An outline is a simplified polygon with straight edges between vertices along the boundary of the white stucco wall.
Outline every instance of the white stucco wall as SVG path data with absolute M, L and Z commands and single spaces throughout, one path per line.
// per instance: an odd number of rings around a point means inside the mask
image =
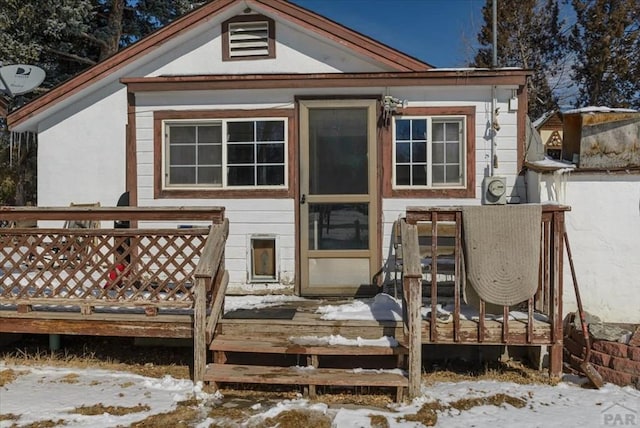
M 125 187 L 125 159 L 126 91 L 119 83 L 101 89 L 61 112 L 49 118 L 39 126 L 38 145 L 38 206 L 67 206 L 71 203 L 92 203 L 99 202 L 104 206 L 114 206 Z
M 585 310 L 598 316 L 606 322 L 623 323 L 640 323 L 640 174 L 601 174 L 573 173 L 562 180 L 553 175 L 527 172 L 527 183 L 531 197 L 539 196 L 541 202 L 556 201 L 571 206 L 571 211 L 566 213 L 566 224 L 582 301 Z M 565 257 L 564 284 L 564 314 L 576 310 L 575 295 L 568 261 Z

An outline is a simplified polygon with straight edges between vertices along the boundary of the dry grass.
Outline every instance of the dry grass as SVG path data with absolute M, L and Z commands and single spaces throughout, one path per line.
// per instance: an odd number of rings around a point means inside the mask
M 522 384 L 533 384 L 556 385 L 560 380 L 551 378 L 546 374 L 530 368 L 516 361 L 512 361 L 505 363 L 494 363 L 489 365 L 479 366 L 470 366 L 466 364 L 451 364 L 444 369 L 423 373 L 422 380 L 428 385 L 432 385 L 437 382 L 457 382 L 466 381 L 489 380 Z
M 13 382 L 18 376 L 28 373 L 26 371 L 22 371 L 10 369 L 6 369 L 1 371 L 0 372 L 0 387 L 2 387 Z
M 20 417 L 21 416 L 10 413 L 6 413 L 8 414 L 0 414 L 0 421 L 4 421 L 17 420 L 20 418 Z
M 46 420 L 44 421 L 39 421 L 35 422 L 25 425 L 19 425 L 20 428 L 50 428 L 54 427 L 63 426 L 67 423 L 63 420 L 59 420 L 55 421 L 51 420 Z M 10 428 L 18 427 L 15 425 Z
M 437 412 L 447 409 L 447 407 L 442 405 L 439 401 L 426 403 L 421 407 L 415 415 L 407 415 L 399 419 L 399 421 L 403 421 L 418 422 L 425 426 L 435 426 L 437 422 L 438 417 Z
M 68 412 L 71 413 L 75 413 L 87 416 L 100 415 L 106 413 L 116 416 L 121 416 L 129 414 L 142 412 L 151 410 L 148 405 L 139 405 L 130 407 L 116 406 L 105 406 L 99 402 L 98 404 L 90 406 L 84 406 L 78 407 Z
M 370 415 L 369 418 L 370 418 L 370 422 L 371 428 L 389 428 L 389 423 L 386 417 L 385 417 L 381 415 Z
M 161 378 L 166 375 L 170 375 L 175 378 L 186 379 L 190 378 L 190 363 L 193 351 L 189 348 L 134 346 L 133 339 L 129 338 L 85 336 L 64 336 L 61 351 L 48 351 L 48 335 L 25 335 L 24 339 L 11 346 L 0 347 L 0 357 L 6 364 L 25 365 L 47 365 L 57 367 L 97 368 L 108 370 L 114 370 L 125 371 L 149 377 Z
M 295 410 L 284 411 L 272 418 L 268 418 L 256 425 L 256 428 L 266 428 L 270 427 L 287 428 L 299 428 L 303 427 L 308 428 L 331 428 L 332 419 L 331 418 L 319 411 L 306 410 Z

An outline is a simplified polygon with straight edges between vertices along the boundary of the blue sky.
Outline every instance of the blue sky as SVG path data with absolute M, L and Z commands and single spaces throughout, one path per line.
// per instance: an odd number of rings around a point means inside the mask
M 481 10 L 486 0 L 290 0 L 295 3 L 401 51 L 437 67 L 465 67 L 473 57 L 473 48 L 477 46 L 477 34 L 483 23 Z

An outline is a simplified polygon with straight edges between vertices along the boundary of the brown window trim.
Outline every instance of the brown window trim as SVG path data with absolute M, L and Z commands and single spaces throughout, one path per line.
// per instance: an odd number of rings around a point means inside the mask
M 412 107 L 404 108 L 397 116 L 466 116 L 466 187 L 461 189 L 393 189 L 393 170 L 394 166 L 393 151 L 393 137 L 390 125 L 382 129 L 383 163 L 383 197 L 392 198 L 476 198 L 475 179 L 475 141 L 476 137 L 475 124 L 476 108 L 472 106 L 463 106 L 459 107 Z
M 263 15 L 238 15 L 222 23 L 222 60 L 225 61 L 251 60 L 272 59 L 276 57 L 275 32 L 275 21 L 272 19 Z M 267 21 L 268 25 L 268 55 L 259 55 L 237 56 L 231 57 L 229 51 L 229 24 L 241 22 L 255 22 L 258 21 Z
M 297 149 L 295 111 L 291 109 L 272 109 L 238 110 L 163 110 L 154 112 L 154 199 L 174 198 L 213 199 L 238 198 L 294 198 L 295 176 L 295 154 Z M 163 137 L 163 121 L 185 119 L 192 120 L 213 119 L 260 118 L 263 117 L 282 117 L 288 119 L 287 142 L 288 147 L 287 160 L 288 188 L 284 189 L 214 189 L 210 188 L 204 189 L 166 189 L 162 187 Z

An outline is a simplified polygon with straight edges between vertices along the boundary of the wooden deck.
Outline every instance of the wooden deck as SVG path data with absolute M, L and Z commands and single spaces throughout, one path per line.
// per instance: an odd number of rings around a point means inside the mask
M 100 229 L 66 229 L 61 227 L 0 229 L 0 332 L 141 337 L 191 338 L 194 345 L 194 379 L 217 383 L 274 383 L 303 385 L 311 397 L 319 385 L 362 386 L 385 386 L 394 389 L 399 400 L 419 395 L 423 344 L 550 346 L 550 375 L 559 376 L 562 371 L 562 235 L 565 207 L 552 206 L 543 208 L 539 261 L 539 285 L 535 296 L 525 303 L 517 320 L 510 317 L 513 308 L 503 307 L 500 313 L 490 318 L 482 300 L 475 315 L 469 316 L 460 293 L 461 212 L 460 208 L 410 208 L 400 224 L 403 255 L 400 320 L 325 320 L 317 310 L 320 304 L 339 304 L 335 301 L 301 300 L 258 310 L 239 310 L 223 314 L 228 278 L 224 265 L 224 251 L 228 227 L 222 208 L 1 208 L 0 219 L 13 222 L 91 220 L 103 222 Z M 448 293 L 438 276 L 439 230 L 449 230 L 453 235 L 446 245 L 453 250 L 453 280 Z M 304 336 L 323 337 L 334 335 L 350 339 L 379 339 L 384 336 L 398 342 L 398 346 L 361 346 L 299 343 L 296 339 Z M 421 253 L 418 224 L 430 223 L 430 254 L 436 255 L 427 273 L 420 263 Z M 129 220 L 131 229 L 103 227 L 116 220 Z M 362 358 L 384 364 L 359 370 Z M 251 353 L 254 365 L 235 358 Z M 448 316 L 437 309 L 446 301 L 450 304 Z M 174 227 L 191 221 L 196 225 L 186 229 Z M 276 364 L 271 356 L 282 357 L 283 364 Z M 447 222 L 447 228 L 440 228 L 438 222 Z M 255 365 L 256 357 L 266 364 Z

